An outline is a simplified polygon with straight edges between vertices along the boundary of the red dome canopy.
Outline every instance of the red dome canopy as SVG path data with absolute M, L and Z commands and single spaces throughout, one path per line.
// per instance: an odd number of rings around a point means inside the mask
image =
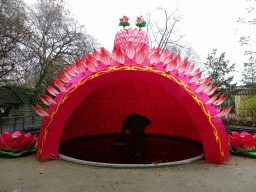
M 201 76 L 199 69 L 192 73 L 194 66 L 189 64 L 186 59 L 182 62 L 180 56 L 173 58 L 173 54 L 165 50 L 160 55 L 159 48 L 147 50 L 148 42 L 147 35 L 143 32 L 136 32 L 136 39 L 134 35 L 135 31 L 129 29 L 127 38 L 125 35 L 126 31 L 117 34 L 115 42 L 115 46 L 112 54 L 102 48 L 101 53 L 94 51 L 93 57 L 87 54 L 84 60 L 80 59 L 75 63 L 73 63 L 74 67 L 66 67 L 67 72 L 63 71 L 65 76 L 60 75 L 61 79 L 66 85 L 55 79 L 53 84 L 61 90 L 61 93 L 49 86 L 47 88 L 50 93 L 57 96 L 54 100 L 47 96 L 42 101 L 50 106 L 47 112 L 40 108 L 35 110 L 39 115 L 46 116 L 40 131 L 38 144 L 37 157 L 41 162 L 57 156 L 60 142 L 69 139 L 89 135 L 116 133 L 120 133 L 122 127 L 122 123 L 125 117 L 132 113 L 136 113 L 145 116 L 151 120 L 151 125 L 146 128 L 145 133 L 169 135 L 183 137 L 199 141 L 203 144 L 206 161 L 221 164 L 228 160 L 230 153 L 226 133 L 220 117 L 228 113 L 231 108 L 225 110 L 220 113 L 220 108 L 215 108 L 216 105 L 220 105 L 225 99 L 222 95 L 218 100 L 216 96 L 211 98 L 207 97 L 212 94 L 218 87 L 212 89 L 213 83 L 206 88 L 211 78 L 206 78 L 197 83 Z M 142 35 L 141 40 L 137 40 L 138 34 Z

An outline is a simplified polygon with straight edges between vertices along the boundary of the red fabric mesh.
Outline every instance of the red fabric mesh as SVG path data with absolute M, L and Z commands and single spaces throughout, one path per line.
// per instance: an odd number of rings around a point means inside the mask
M 182 104 L 168 92 L 159 86 L 152 83 L 123 81 L 104 86 L 93 92 L 86 98 L 83 101 L 73 112 L 65 126 L 62 135 L 62 140 L 65 140 L 80 136 L 100 134 L 117 133 L 121 132 L 123 120 L 130 114 L 134 112 L 147 117 L 152 121 L 151 125 L 146 128 L 145 133 L 152 134 L 158 134 L 179 136 L 196 140 L 201 141 L 200 135 L 193 121 L 189 116 Z

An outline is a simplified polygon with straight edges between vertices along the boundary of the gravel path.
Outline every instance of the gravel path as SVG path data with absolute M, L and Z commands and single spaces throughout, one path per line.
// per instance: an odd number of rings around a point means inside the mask
M 84 165 L 76 164 L 62 160 L 52 160 L 42 163 L 36 159 L 35 153 L 26 157 L 14 158 L 7 158 L 0 156 L 0 192 L 8 192 L 12 191 L 19 192 L 76 192 L 84 191 L 89 192 L 109 192 L 107 191 L 141 192 L 145 191 L 149 192 L 184 191 L 207 192 L 218 191 L 222 192 L 251 191 L 256 191 L 256 159 L 239 157 L 231 155 L 230 159 L 224 165 L 218 165 L 207 163 L 202 160 L 187 164 L 174 167 L 137 169 L 124 169 L 102 168 L 93 167 Z

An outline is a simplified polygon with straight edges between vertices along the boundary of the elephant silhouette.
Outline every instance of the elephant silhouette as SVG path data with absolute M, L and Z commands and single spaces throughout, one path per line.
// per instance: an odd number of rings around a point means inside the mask
M 136 113 L 132 113 L 124 119 L 122 129 L 121 134 L 123 134 L 128 130 L 130 131 L 132 135 L 143 134 L 147 126 L 151 124 L 151 121 L 147 118 L 144 116 L 140 116 L 140 115 Z
M 124 137 L 118 140 L 114 147 L 114 152 L 115 154 L 119 154 L 123 161 L 123 163 L 133 163 L 131 164 L 138 163 L 145 163 L 146 154 L 150 153 L 147 147 L 147 140 L 146 140 L 144 132 L 147 126 L 151 124 L 151 121 L 147 118 L 145 116 L 141 116 L 135 113 L 132 113 L 124 119 L 121 134 Z M 125 139 L 125 133 L 128 129 L 131 133 L 129 137 Z M 121 145 L 118 143 L 122 143 Z

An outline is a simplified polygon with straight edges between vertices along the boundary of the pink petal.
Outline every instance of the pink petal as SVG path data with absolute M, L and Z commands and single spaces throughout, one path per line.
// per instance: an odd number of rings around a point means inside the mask
M 46 87 L 47 91 L 53 95 L 55 96 L 59 94 L 59 92 L 55 89 L 49 85 L 47 84 L 48 87 Z
M 85 71 L 84 67 L 81 67 L 80 63 L 78 61 L 75 63 L 73 63 L 74 68 L 80 73 L 85 73 Z
M 169 63 L 166 67 L 166 72 L 168 72 L 172 71 L 176 68 L 177 64 L 177 58 L 174 59 L 174 60 Z
M 49 106 L 50 104 L 44 99 L 38 95 L 38 96 L 40 99 L 44 104 Z
M 61 84 L 61 82 L 57 80 L 52 77 L 54 85 L 60 89 L 61 91 L 66 92 L 67 92 L 66 88 L 64 86 L 62 82 Z
M 119 48 L 123 55 L 127 54 L 126 53 L 122 46 L 118 45 Z
M 17 131 L 13 133 L 12 136 L 12 137 L 17 136 L 23 135 L 19 132 L 21 131 Z
M 221 101 L 223 99 L 224 93 L 220 98 L 213 103 L 215 105 L 217 105 L 219 101 Z
M 155 52 L 156 50 L 154 46 L 148 53 L 148 58 L 152 58 L 151 57 Z
M 209 104 L 215 101 L 220 93 L 216 95 L 207 101 L 205 104 Z
M 160 62 L 163 63 L 164 63 L 164 62 L 166 59 L 168 55 L 168 52 L 166 48 L 161 54 L 160 58 Z
M 171 55 L 167 57 L 163 63 L 163 67 L 164 66 L 168 65 L 172 60 L 173 62 L 173 55 Z
M 217 105 L 221 105 L 226 99 L 228 97 L 226 97 L 224 98 L 217 103 Z
M 153 65 L 151 64 L 155 64 L 159 63 L 160 57 L 160 53 L 157 51 L 153 52 L 155 53 L 150 57 L 150 64 Z
M 193 76 L 189 82 L 189 83 L 193 83 L 199 80 L 201 76 L 202 72 L 198 73 L 194 76 Z
M 78 58 L 78 64 L 85 69 L 85 73 L 86 71 L 87 65 L 86 61 L 86 57 L 85 60 L 83 60 L 80 58 Z
M 218 118 L 226 115 L 229 113 L 233 106 L 231 106 L 231 107 L 226 109 L 219 113 L 215 116 L 214 117 L 214 118 Z
M 124 64 L 125 60 L 125 56 L 121 50 L 120 47 L 119 49 L 116 53 L 116 62 L 117 60 L 120 64 Z
M 80 72 L 85 74 L 87 69 L 87 66 L 85 61 L 80 58 L 78 58 L 78 62 L 77 60 L 76 65 L 78 69 Z
M 67 73 L 71 76 L 75 77 L 76 75 L 76 73 L 71 69 L 67 66 L 65 66 L 66 68 Z
M 199 73 L 200 69 L 199 67 L 197 70 L 195 70 L 191 76 L 194 76 Z
M 27 137 L 31 136 L 31 133 L 27 133 L 23 136 L 27 136 Z
M 223 98 L 224 94 L 223 94 L 219 99 L 212 104 L 216 105 L 219 105 L 223 103 L 227 97 Z
M 87 56 L 87 61 L 91 64 L 96 67 L 98 67 L 98 63 L 96 59 L 90 55 L 88 53 Z
M 66 83 L 70 83 L 69 79 L 68 79 L 64 76 L 60 74 L 58 74 L 59 77 L 62 82 Z
M 207 83 L 206 81 L 205 83 L 204 83 L 199 86 L 198 87 L 195 92 L 198 93 L 196 92 L 200 92 L 206 87 Z
M 145 45 L 143 43 L 139 43 L 136 48 L 136 53 L 141 50 L 141 48 Z
M 110 57 L 104 48 L 102 46 L 101 50 L 100 61 L 106 65 L 110 65 L 111 59 L 110 61 Z
M 49 116 L 49 114 L 42 108 L 38 105 L 37 105 L 41 113 L 45 116 Z
M 208 96 L 212 95 L 217 89 L 218 88 L 218 84 L 214 89 L 211 90 L 213 91 L 208 92 Z
M 131 43 L 129 43 L 126 49 L 126 53 L 129 59 L 133 59 L 136 53 L 136 50 L 133 44 Z
M 76 62 L 74 62 L 76 63 L 72 62 L 74 67 L 73 68 L 77 71 L 79 72 L 76 74 L 82 73 L 82 70 L 81 72 Z
M 226 115 L 230 112 L 233 107 L 232 105 L 231 107 L 230 107 L 226 109 L 225 110 L 224 116 L 225 115 Z
M 240 136 L 242 136 L 251 135 L 245 131 L 244 130 L 241 134 L 240 132 Z
M 45 99 L 46 99 L 48 103 L 52 104 L 56 104 L 54 105 L 58 104 L 54 101 L 56 100 L 54 100 L 49 96 L 45 94 L 44 93 Z
M 94 48 L 93 57 L 98 61 L 102 60 L 100 58 L 100 53 L 95 49 Z
M 184 75 L 188 75 L 189 74 L 193 71 L 195 64 L 194 64 L 189 67 L 187 69 L 184 73 Z
M 96 72 L 96 68 L 91 58 L 95 59 L 92 57 L 89 59 L 87 59 L 87 66 L 90 71 L 95 72 Z M 95 61 L 97 62 L 96 59 Z
M 189 67 L 189 63 L 185 62 L 182 62 L 184 63 L 180 65 L 177 69 L 178 74 L 183 73 L 185 71 L 187 71 L 185 70 Z
M 78 72 L 74 67 L 70 66 L 70 68 L 75 74 L 76 77 L 76 74 L 79 74 L 79 70 Z M 73 64 L 74 64 L 74 63 L 73 62 Z
M 62 70 L 64 75 L 69 81 L 73 79 L 72 78 L 63 68 Z
M 180 67 L 181 63 L 181 59 L 180 55 L 178 55 L 176 56 L 177 60 L 177 68 Z
M 203 92 L 204 93 L 206 93 L 210 91 L 211 90 L 214 83 L 214 82 L 206 88 Z
M 204 84 L 202 83 L 209 82 L 207 84 L 211 81 L 210 77 L 206 77 L 208 78 L 205 78 L 199 82 L 199 85 Z
M 146 54 L 144 50 L 143 51 L 143 47 L 141 50 L 137 52 L 135 56 L 135 60 L 137 64 L 141 64 L 145 61 L 146 57 Z
M 46 115 L 43 114 L 34 107 L 32 106 L 36 113 L 39 115 L 44 117 Z

